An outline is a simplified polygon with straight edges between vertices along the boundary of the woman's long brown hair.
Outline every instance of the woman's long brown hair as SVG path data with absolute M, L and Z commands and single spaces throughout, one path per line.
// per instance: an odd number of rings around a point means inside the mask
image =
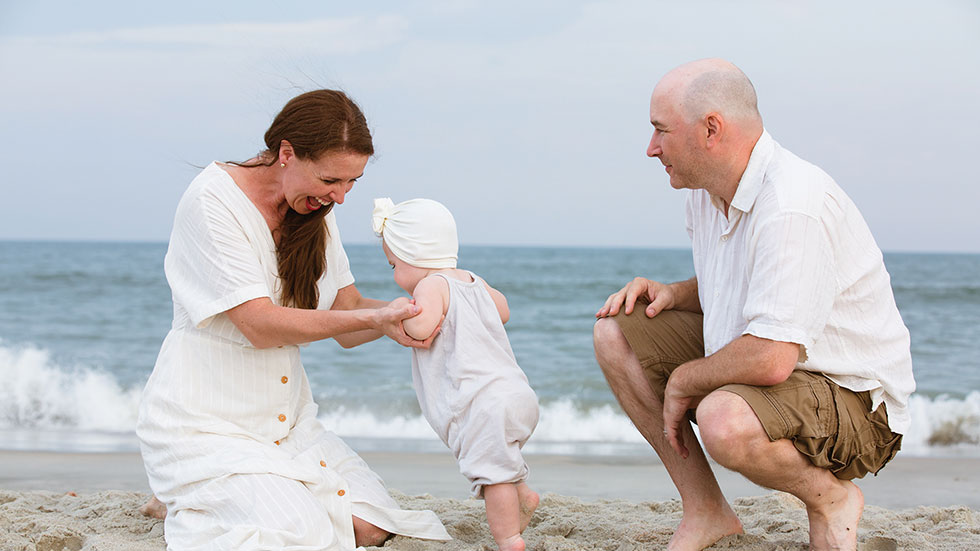
M 266 133 L 264 139 L 267 149 L 260 154 L 255 162 L 240 166 L 271 166 L 278 161 L 280 146 L 283 140 L 290 142 L 297 158 L 315 161 L 327 152 L 346 151 L 369 156 L 374 154 L 373 142 L 364 115 L 355 103 L 341 91 L 323 89 L 304 93 L 290 100 L 275 118 Z M 326 270 L 326 257 L 327 229 L 324 218 L 334 205 L 304 215 L 288 208 L 280 225 L 277 252 L 278 271 L 281 284 L 281 305 L 316 310 L 319 300 L 317 282 Z

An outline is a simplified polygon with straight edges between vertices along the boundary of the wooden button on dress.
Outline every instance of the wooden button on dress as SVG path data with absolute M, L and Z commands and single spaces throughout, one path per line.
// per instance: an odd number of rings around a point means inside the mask
M 341 489 L 337 493 L 337 495 L 342 497 L 343 496 L 345 495 L 345 491 Z
M 286 421 L 286 417 L 284 414 L 280 414 L 278 417 L 278 418 L 280 422 L 284 422 Z
M 287 376 L 283 376 L 281 379 L 282 384 L 286 384 L 288 382 L 288 378 Z
M 321 459 L 320 464 L 322 467 L 326 467 L 326 462 L 322 460 Z

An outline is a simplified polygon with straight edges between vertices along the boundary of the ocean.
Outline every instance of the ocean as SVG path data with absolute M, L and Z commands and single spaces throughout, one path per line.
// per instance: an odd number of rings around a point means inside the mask
M 166 243 L 0 242 L 0 443 L 0 449 L 67 451 L 118 451 L 139 449 L 133 432 L 140 396 L 172 318 L 171 295 L 162 269 Z M 541 401 L 541 420 L 527 447 L 528 453 L 647 454 L 653 453 L 618 407 L 593 357 L 591 333 L 595 312 L 607 297 L 636 274 L 668 282 L 689 277 L 693 272 L 689 250 L 490 247 L 461 247 L 460 266 L 478 273 L 507 296 L 512 313 L 507 329 L 516 356 Z M 885 253 L 885 259 L 901 314 L 911 333 L 913 362 L 918 388 L 911 400 L 912 428 L 903 441 L 902 455 L 980 457 L 980 255 Z M 437 451 L 444 447 L 421 416 L 411 383 L 410 352 L 385 339 L 345 351 L 332 341 L 312 343 L 302 353 L 323 423 L 360 450 Z M 389 268 L 378 245 L 347 245 L 358 289 L 367 297 L 389 299 L 404 294 L 393 283 Z

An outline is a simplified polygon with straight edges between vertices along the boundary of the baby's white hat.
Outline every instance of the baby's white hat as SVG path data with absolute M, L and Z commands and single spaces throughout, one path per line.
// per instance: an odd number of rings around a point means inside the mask
M 458 254 L 458 239 L 455 221 L 449 210 L 439 202 L 428 199 L 412 199 L 395 205 L 390 198 L 376 198 L 374 202 L 374 209 L 372 215 L 372 226 L 376 235 L 383 238 L 384 242 L 395 256 L 410 265 L 422 268 L 455 268 Z

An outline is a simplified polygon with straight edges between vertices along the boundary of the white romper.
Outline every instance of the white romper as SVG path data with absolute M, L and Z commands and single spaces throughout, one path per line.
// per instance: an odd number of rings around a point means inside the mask
M 437 273 L 449 283 L 450 299 L 441 330 L 429 349 L 413 349 L 413 381 L 423 415 L 457 459 L 461 473 L 471 481 L 473 497 L 481 497 L 483 485 L 520 482 L 528 477 L 528 468 L 520 451 L 538 423 L 538 401 L 513 353 L 498 311 L 482 279 L 470 272 L 473 282 L 465 282 Z
M 355 548 L 352 514 L 393 533 L 429 539 L 451 539 L 432 511 L 402 511 L 386 491 L 382 481 L 341 439 L 321 426 L 297 345 L 256 350 L 223 312 L 254 298 L 268 297 L 278 304 L 277 263 L 273 238 L 260 212 L 223 169 L 213 162 L 195 178 L 179 203 L 164 268 L 173 293 L 174 319 L 143 394 L 136 428 L 151 490 L 168 507 L 164 533 L 169 550 L 343 550 Z M 329 231 L 326 272 L 319 282 L 320 309 L 330 308 L 339 289 L 354 283 L 333 212 L 324 218 Z

